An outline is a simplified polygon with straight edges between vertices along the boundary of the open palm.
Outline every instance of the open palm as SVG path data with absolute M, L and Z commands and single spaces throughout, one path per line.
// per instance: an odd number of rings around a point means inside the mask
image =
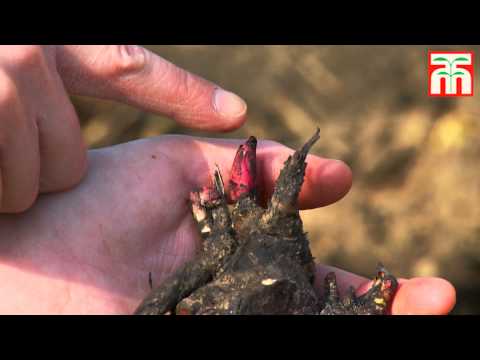
M 89 171 L 83 182 L 76 188 L 67 192 L 43 195 L 32 209 L 21 215 L 1 215 L 0 270 L 1 296 L 0 313 L 131 313 L 149 290 L 149 273 L 152 274 L 153 286 L 157 285 L 183 263 L 194 256 L 200 240 L 189 209 L 188 196 L 190 190 L 207 184 L 213 169 L 218 164 L 226 182 L 235 152 L 241 141 L 204 139 L 181 136 L 164 136 L 156 138 L 145 139 L 89 152 Z M 347 193 L 351 184 L 351 172 L 342 162 L 309 156 L 305 181 L 300 198 L 301 208 L 313 208 L 335 202 Z M 447 281 L 434 278 L 403 280 L 392 307 L 392 313 L 449 313 L 455 302 L 455 291 Z M 260 193 L 264 200 L 268 197 L 285 159 L 293 151 L 275 142 L 260 141 L 257 154 Z M 340 270 L 339 281 L 341 290 L 350 285 L 366 288 L 366 279 Z M 329 267 L 318 266 L 319 283 Z

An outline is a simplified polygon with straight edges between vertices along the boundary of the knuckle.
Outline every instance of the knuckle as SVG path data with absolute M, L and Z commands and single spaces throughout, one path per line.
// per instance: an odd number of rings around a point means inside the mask
M 107 77 L 120 78 L 141 72 L 145 67 L 147 62 L 148 52 L 142 47 L 134 45 L 115 45 L 113 46 L 108 46 L 108 51 L 110 52 L 109 61 L 105 69 L 105 74 Z
M 65 188 L 71 188 L 79 184 L 85 175 L 87 171 L 87 164 L 88 162 L 86 149 L 82 149 L 85 151 L 80 151 L 77 157 L 74 165 L 70 172 L 70 176 L 66 179 L 65 184 Z
M 15 205 L 13 212 L 23 212 L 27 210 L 32 207 L 36 200 L 38 196 L 39 190 L 38 183 L 37 181 L 35 186 L 31 191 L 26 193 Z
M 73 188 L 81 182 L 87 173 L 88 159 L 85 145 L 73 148 L 64 149 L 64 155 L 61 159 L 53 158 L 45 158 L 41 160 L 44 162 L 49 162 L 51 166 L 47 167 L 46 165 L 41 172 L 40 181 L 40 192 L 47 192 L 65 191 Z
M 43 48 L 37 45 L 21 45 L 17 46 L 12 46 L 8 54 L 8 58 L 10 62 L 10 65 L 16 68 L 23 69 L 27 67 L 37 66 L 43 62 L 44 55 Z
M 71 123 L 71 139 L 70 144 L 75 144 L 74 149 L 71 155 L 71 162 L 69 166 L 70 170 L 68 173 L 70 174 L 66 180 L 66 186 L 69 188 L 73 187 L 80 183 L 87 171 L 88 163 L 87 146 L 84 141 L 82 135 L 77 116 L 72 106 L 71 111 L 69 118 Z
M 16 131 L 23 125 L 22 110 L 19 106 L 18 91 L 16 85 L 9 76 L 0 70 L 0 159 L 2 148 L 12 141 L 12 137 L 16 136 Z
M 6 189 L 0 190 L 1 199 L 1 212 L 8 213 L 21 213 L 31 208 L 35 202 L 38 196 L 39 192 L 39 185 L 38 181 L 34 181 L 28 191 L 22 191 L 21 196 L 17 194 L 9 194 L 4 191 Z
M 17 90 L 15 83 L 8 74 L 3 71 L 0 71 L 0 114 L 3 107 L 10 106 L 14 102 L 18 95 Z
M 67 190 L 72 188 L 79 184 L 83 179 L 87 172 L 88 160 L 87 154 L 87 150 L 85 146 L 80 146 L 74 153 L 70 155 L 70 160 L 66 168 L 68 168 L 68 171 L 62 173 L 62 178 L 58 180 L 55 186 L 55 190 Z

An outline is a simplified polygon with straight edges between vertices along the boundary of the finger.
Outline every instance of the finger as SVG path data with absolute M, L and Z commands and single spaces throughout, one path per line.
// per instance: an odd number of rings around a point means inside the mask
M 87 164 L 87 148 L 84 142 L 78 118 L 73 106 L 64 89 L 60 79 L 53 79 L 49 81 L 39 81 L 35 84 L 44 84 L 44 93 L 48 94 L 40 105 L 36 117 L 39 134 L 39 142 L 41 161 L 40 184 L 40 192 L 44 193 L 69 189 L 80 182 L 86 172 Z
M 40 192 L 44 193 L 69 189 L 80 182 L 86 172 L 87 164 L 87 149 L 82 137 L 80 126 L 73 108 L 67 99 L 57 99 L 57 106 L 53 105 L 47 113 L 43 116 L 38 115 L 37 119 L 39 134 L 39 144 L 41 160 L 40 183 Z
M 454 307 L 456 300 L 456 293 L 454 287 L 447 281 L 441 278 L 425 277 L 426 278 L 398 279 L 399 285 L 391 305 L 391 313 L 397 315 L 405 314 L 444 315 L 449 313 Z M 335 272 L 337 279 L 337 285 L 341 295 L 345 295 L 350 285 L 357 289 L 357 296 L 365 293 L 372 286 L 372 281 L 361 276 L 331 266 L 321 265 L 317 265 L 317 271 L 316 275 L 315 286 L 321 295 L 323 292 L 323 285 L 325 277 L 331 271 Z
M 399 279 L 399 286 L 391 305 L 390 312 L 397 315 L 446 315 L 452 310 L 456 302 L 456 292 L 453 286 L 447 281 L 441 278 L 429 277 L 419 277 L 410 279 Z M 371 286 L 371 281 L 367 281 L 358 288 L 358 294 L 366 292 Z
M 185 126 L 196 129 L 225 131 L 237 128 L 244 123 L 247 108 L 245 102 L 238 96 L 176 66 L 153 53 L 139 46 L 96 46 L 63 46 L 57 48 L 57 67 L 68 89 L 73 93 L 121 101 L 151 111 L 167 115 Z
M 39 192 L 59 191 L 67 189 L 78 183 L 86 171 L 86 147 L 83 140 L 79 123 L 74 109 L 66 93 L 61 80 L 50 68 L 46 53 L 38 46 L 14 46 L 9 48 L 10 60 L 14 59 L 9 67 L 9 75 L 15 84 L 19 105 L 26 114 L 26 120 L 36 127 L 38 140 L 37 147 L 40 157 L 40 167 Z
M 456 302 L 456 292 L 453 286 L 447 281 L 441 278 L 427 277 L 420 277 L 401 282 L 393 300 L 391 310 L 392 314 L 413 315 L 445 315 L 451 312 Z
M 189 137 L 172 136 L 164 137 L 165 147 L 170 157 L 174 158 L 181 168 L 185 169 L 188 182 L 193 186 L 204 186 L 209 180 L 217 163 L 219 166 L 226 184 L 230 179 L 230 171 L 238 146 L 244 142 L 240 140 L 202 139 Z M 307 157 L 307 167 L 304 184 L 301 191 L 298 204 L 301 209 L 309 209 L 327 205 L 339 200 L 347 193 L 351 186 L 352 177 L 350 169 L 343 162 L 311 155 Z M 259 141 L 257 147 L 257 181 L 261 198 L 268 199 L 272 194 L 275 182 L 282 168 L 285 161 L 294 151 L 287 147 L 272 141 Z
M 14 213 L 24 211 L 32 205 L 38 194 L 40 163 L 38 144 L 38 133 L 35 124 L 27 119 L 28 117 L 20 103 L 16 86 L 8 75 L 0 72 L 0 213 Z

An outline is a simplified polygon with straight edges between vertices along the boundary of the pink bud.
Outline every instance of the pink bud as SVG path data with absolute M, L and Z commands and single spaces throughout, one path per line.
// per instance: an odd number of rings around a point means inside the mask
M 245 144 L 241 145 L 237 151 L 232 167 L 229 185 L 229 192 L 230 200 L 234 202 L 238 200 L 241 197 L 245 195 L 255 196 L 256 182 L 256 149 L 257 141 L 255 137 L 251 136 L 246 142 Z

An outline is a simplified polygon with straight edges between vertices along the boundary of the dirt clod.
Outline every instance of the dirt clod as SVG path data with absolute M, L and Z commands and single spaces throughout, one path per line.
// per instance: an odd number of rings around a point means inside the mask
M 380 263 L 371 290 L 357 297 L 353 288 L 345 298 L 339 298 L 335 274 L 331 273 L 326 276 L 324 298 L 319 298 L 314 288 L 315 266 L 307 237 L 304 231 L 297 204 L 297 200 L 304 179 L 306 166 L 305 159 L 310 149 L 319 138 L 319 129 L 298 151 L 287 159 L 277 180 L 273 194 L 266 209 L 257 205 L 256 182 L 256 138 L 250 137 L 238 150 L 233 163 L 231 178 L 227 192 L 218 168 L 214 174 L 213 186 L 203 188 L 190 194 L 192 212 L 203 241 L 201 252 L 196 258 L 186 264 L 147 296 L 137 309 L 135 314 L 315 314 L 325 315 L 346 314 L 385 314 L 397 286 L 397 280 Z M 233 210 L 229 210 L 227 201 L 234 202 Z

